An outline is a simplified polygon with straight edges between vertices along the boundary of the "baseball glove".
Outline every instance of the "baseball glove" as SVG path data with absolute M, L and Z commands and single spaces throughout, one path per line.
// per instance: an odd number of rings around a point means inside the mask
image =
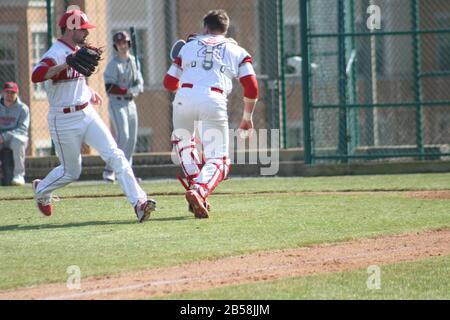
M 98 65 L 102 55 L 103 51 L 101 48 L 97 48 L 92 46 L 85 46 L 80 49 L 76 52 L 66 57 L 66 61 L 69 66 L 80 73 L 88 77 L 92 75 Z

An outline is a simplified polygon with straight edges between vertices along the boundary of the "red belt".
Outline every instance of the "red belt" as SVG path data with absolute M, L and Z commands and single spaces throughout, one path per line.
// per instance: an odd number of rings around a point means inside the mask
M 183 88 L 193 88 L 194 85 L 190 83 L 184 83 L 180 86 Z M 210 87 L 211 90 L 214 91 L 221 93 L 223 93 L 223 90 L 219 88 L 215 87 Z
M 69 113 L 79 111 L 83 109 L 89 105 L 89 102 L 86 102 L 85 104 L 73 106 L 74 107 L 69 107 L 63 108 L 63 113 Z

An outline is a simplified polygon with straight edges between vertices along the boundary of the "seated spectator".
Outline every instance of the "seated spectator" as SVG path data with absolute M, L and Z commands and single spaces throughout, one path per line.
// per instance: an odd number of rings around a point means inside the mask
M 0 149 L 7 148 L 11 149 L 13 153 L 14 168 L 12 184 L 20 186 L 25 184 L 25 154 L 28 142 L 28 131 L 30 119 L 29 114 L 29 107 L 21 101 L 18 95 L 19 91 L 19 88 L 17 84 L 13 82 L 6 82 L 3 87 L 2 96 L 0 102 Z

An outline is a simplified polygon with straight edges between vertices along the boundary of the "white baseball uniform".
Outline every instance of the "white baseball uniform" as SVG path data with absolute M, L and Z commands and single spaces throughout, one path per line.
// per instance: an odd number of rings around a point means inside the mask
M 250 54 L 232 39 L 219 35 L 206 34 L 193 37 L 182 47 L 177 57 L 167 73 L 164 84 L 168 91 L 178 87 L 173 104 L 173 122 L 174 130 L 172 139 L 179 157 L 183 171 L 188 179 L 189 185 L 198 184 L 206 190 L 205 199 L 222 180 L 228 175 L 230 164 L 228 154 L 229 142 L 227 104 L 227 96 L 232 90 L 232 79 L 255 75 Z M 195 146 L 196 142 L 195 131 L 196 127 L 203 147 L 204 159 L 204 166 Z
M 129 202 L 134 206 L 143 201 L 147 201 L 147 196 L 137 182 L 135 178 L 130 165 L 123 153 L 118 147 L 109 130 L 91 104 L 93 93 L 87 84 L 86 77 L 69 67 L 45 82 L 49 103 L 48 123 L 51 136 L 54 143 L 56 152 L 60 161 L 60 165 L 52 170 L 38 185 L 36 191 L 36 197 L 41 198 L 50 197 L 52 192 L 78 179 L 82 169 L 82 158 L 80 152 L 83 141 L 96 149 L 102 158 L 115 172 L 118 180 Z M 65 63 L 67 56 L 78 50 L 63 41 L 59 38 L 44 55 L 41 61 L 33 70 L 32 81 L 37 82 L 45 81 L 44 76 L 50 67 Z
M 125 156 L 132 166 L 132 158 L 136 145 L 138 133 L 138 117 L 137 108 L 134 99 L 138 94 L 144 91 L 143 85 L 144 83 L 141 73 L 137 68 L 136 63 L 136 58 L 130 54 L 128 60 L 124 61 L 119 56 L 115 56 L 108 64 L 104 73 L 104 80 L 106 85 L 109 85 L 107 92 L 109 99 L 109 114 L 115 130 L 117 143 L 119 148 L 124 151 Z M 104 170 L 108 172 L 112 169 L 107 165 Z

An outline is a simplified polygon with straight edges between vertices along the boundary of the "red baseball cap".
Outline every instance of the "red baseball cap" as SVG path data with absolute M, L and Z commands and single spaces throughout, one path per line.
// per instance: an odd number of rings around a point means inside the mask
M 9 91 L 17 93 L 19 92 L 19 88 L 17 84 L 18 83 L 12 82 L 6 82 L 3 87 L 4 92 L 5 91 Z
M 71 10 L 64 13 L 64 14 L 59 21 L 58 25 L 62 28 L 64 27 L 70 30 L 81 29 L 91 29 L 97 27 L 94 25 L 89 23 L 88 19 L 86 14 L 80 10 Z

